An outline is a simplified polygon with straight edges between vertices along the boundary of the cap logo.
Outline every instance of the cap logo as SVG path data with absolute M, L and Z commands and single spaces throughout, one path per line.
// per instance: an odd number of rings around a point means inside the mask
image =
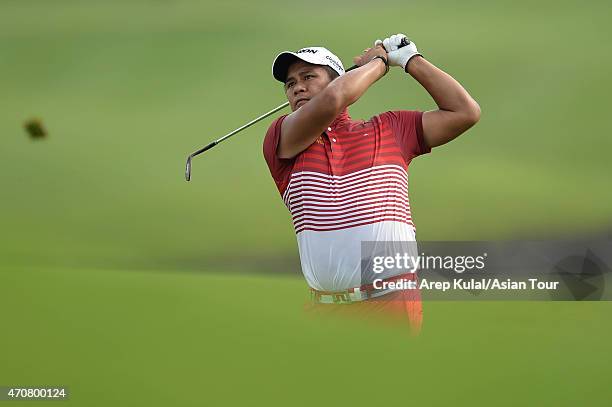
M 343 71 L 343 68 L 339 65 L 337 61 L 330 56 L 328 55 L 326 55 L 325 58 L 329 60 L 339 71 Z
M 299 49 L 301 50 L 297 51 L 298 55 L 300 53 L 310 53 L 315 54 L 319 51 L 318 50 L 307 48 L 303 49 Z

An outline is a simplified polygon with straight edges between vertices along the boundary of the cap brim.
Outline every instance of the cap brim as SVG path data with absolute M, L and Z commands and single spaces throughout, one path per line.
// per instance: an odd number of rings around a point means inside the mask
M 279 54 L 274 61 L 273 66 L 273 74 L 274 78 L 283 83 L 285 83 L 288 69 L 291 64 L 297 60 L 302 59 L 295 54 L 295 53 L 287 51 Z

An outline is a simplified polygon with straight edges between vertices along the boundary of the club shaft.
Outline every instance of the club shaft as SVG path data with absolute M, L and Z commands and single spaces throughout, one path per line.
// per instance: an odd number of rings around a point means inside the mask
M 288 106 L 290 102 L 286 102 L 254 119 L 242 126 L 238 128 L 216 140 L 210 143 L 206 146 L 199 150 L 198 150 L 191 154 L 191 158 L 192 157 L 196 156 L 206 151 L 220 143 L 226 139 L 258 122 L 276 112 Z M 355 69 L 359 66 L 355 65 L 346 70 L 347 72 L 351 70 Z
M 289 102 L 286 102 L 269 111 L 238 128 L 216 140 L 199 150 L 191 154 L 192 157 L 204 152 L 220 143 L 226 139 L 258 122 L 276 112 L 284 108 L 289 105 Z

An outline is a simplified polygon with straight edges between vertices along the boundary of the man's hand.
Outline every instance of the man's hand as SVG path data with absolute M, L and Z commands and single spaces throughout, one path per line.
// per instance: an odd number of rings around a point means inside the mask
M 390 66 L 400 66 L 405 70 L 410 59 L 417 55 L 421 55 L 418 51 L 415 44 L 407 39 L 406 35 L 402 34 L 396 34 L 382 40 L 376 40 L 374 44 L 375 46 L 384 46 L 384 48 L 388 54 L 388 62 Z M 401 43 L 404 38 L 409 41 L 408 45 L 403 46 L 400 48 Z
M 366 64 L 371 61 L 374 57 L 378 56 L 382 56 L 388 59 L 387 53 L 385 49 L 382 45 L 375 44 L 374 47 L 365 49 L 362 55 L 353 58 L 354 64 L 358 66 L 362 66 Z

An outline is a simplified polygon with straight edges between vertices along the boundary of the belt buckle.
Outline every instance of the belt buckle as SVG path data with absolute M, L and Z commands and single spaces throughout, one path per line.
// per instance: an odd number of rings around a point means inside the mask
M 350 293 L 347 291 L 343 291 L 345 292 L 340 292 L 332 294 L 332 299 L 334 304 L 350 304 L 354 301 L 350 298 Z
M 323 293 L 316 291 L 318 290 L 311 289 L 311 298 L 315 303 L 330 304 L 350 304 L 354 302 L 351 298 L 348 290 L 340 292 L 330 293 Z

